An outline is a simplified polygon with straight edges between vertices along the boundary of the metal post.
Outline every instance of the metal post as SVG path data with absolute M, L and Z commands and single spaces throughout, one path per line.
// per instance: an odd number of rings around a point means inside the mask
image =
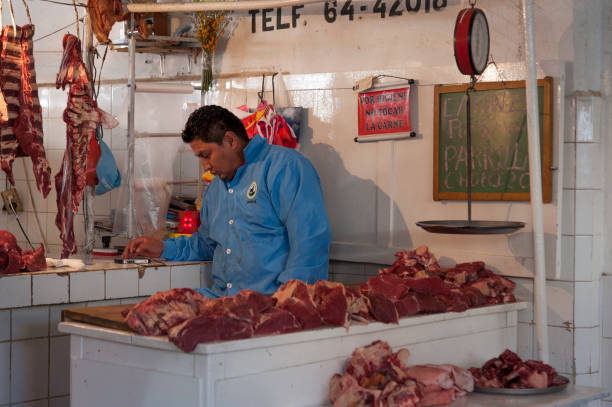
M 549 356 L 547 315 L 546 282 L 544 239 L 542 215 L 542 190 L 541 173 L 539 116 L 535 53 L 534 26 L 534 13 L 533 0 L 522 0 L 523 8 L 522 12 L 524 31 L 525 61 L 527 70 L 526 89 L 529 164 L 530 176 L 530 187 L 534 242 L 535 264 L 534 293 L 534 304 L 538 358 L 544 362 L 548 362 Z
M 128 117 L 127 150 L 127 173 L 128 195 L 127 222 L 127 234 L 130 239 L 134 237 L 134 148 L 135 125 L 134 121 L 135 111 L 135 57 L 136 39 L 134 35 L 134 17 L 132 13 L 130 16 L 129 43 L 129 53 L 128 90 L 129 94 Z
M 89 262 L 92 257 L 95 239 L 94 228 L 94 208 L 95 186 L 91 185 L 87 185 L 85 189 L 84 199 L 85 219 L 85 230 L 86 240 L 84 248 L 85 254 L 85 261 Z M 93 46 L 93 33 L 89 11 L 87 12 L 85 18 L 85 30 L 86 64 L 89 74 L 92 75 L 93 69 L 91 50 Z M 95 86 L 95 81 L 91 88 L 91 95 L 93 98 L 93 90 Z

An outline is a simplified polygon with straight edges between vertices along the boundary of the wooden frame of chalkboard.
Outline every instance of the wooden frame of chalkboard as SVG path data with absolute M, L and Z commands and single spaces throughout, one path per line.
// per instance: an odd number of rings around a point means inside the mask
M 471 95 L 472 163 L 472 200 L 529 201 L 530 195 L 527 138 L 527 120 L 524 81 L 477 83 Z M 434 90 L 434 165 L 433 200 L 467 200 L 466 171 L 467 160 L 465 111 L 466 93 L 469 84 L 459 85 L 435 85 Z M 538 80 L 543 202 L 552 202 L 552 77 Z

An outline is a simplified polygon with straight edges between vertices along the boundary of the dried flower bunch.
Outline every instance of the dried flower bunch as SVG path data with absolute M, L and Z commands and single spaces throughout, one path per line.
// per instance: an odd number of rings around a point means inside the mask
M 197 35 L 203 50 L 202 92 L 209 91 L 212 81 L 212 58 L 217 45 L 218 41 L 224 33 L 229 23 L 229 18 L 227 18 L 227 12 L 223 11 L 207 11 L 198 13 L 198 22 L 199 26 Z

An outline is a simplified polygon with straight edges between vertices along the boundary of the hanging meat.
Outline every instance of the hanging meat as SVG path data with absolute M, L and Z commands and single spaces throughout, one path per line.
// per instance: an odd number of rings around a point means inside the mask
M 73 35 L 67 33 L 63 39 L 64 51 L 55 87 L 64 89 L 69 84 L 68 103 L 63 115 L 63 119 L 67 127 L 67 146 L 60 170 L 55 177 L 55 185 L 57 192 L 57 202 L 58 212 L 56 218 L 56 224 L 60 231 L 60 237 L 63 243 L 61 258 L 66 258 L 71 254 L 76 253 L 77 248 L 73 231 L 74 216 L 81 202 L 86 184 L 87 157 L 91 139 L 95 136 L 96 126 L 101 123 L 105 128 L 112 128 L 117 126 L 118 122 L 109 114 L 98 108 L 96 103 L 91 96 L 92 86 L 90 76 L 82 60 L 81 43 L 79 39 Z
M 128 14 L 123 12 L 121 0 L 88 0 L 89 14 L 91 18 L 92 27 L 97 39 L 101 43 L 105 43 L 109 42 L 108 36 L 115 22 L 126 20 Z
M 14 179 L 12 173 L 13 162 L 16 157 L 30 156 L 33 166 L 33 170 L 39 191 L 46 198 L 51 188 L 50 176 L 51 170 L 47 160 L 43 144 L 42 117 L 42 111 L 37 90 L 32 38 L 34 34 L 34 26 L 30 24 L 22 27 L 7 26 L 2 29 L 0 59 L 0 163 L 10 182 L 14 185 Z
M 0 230 L 0 274 L 9 274 L 24 271 L 28 271 L 32 272 L 46 269 L 46 263 L 44 246 L 41 244 L 38 250 L 31 249 L 24 251 L 18 246 L 17 241 L 14 235 L 8 231 Z

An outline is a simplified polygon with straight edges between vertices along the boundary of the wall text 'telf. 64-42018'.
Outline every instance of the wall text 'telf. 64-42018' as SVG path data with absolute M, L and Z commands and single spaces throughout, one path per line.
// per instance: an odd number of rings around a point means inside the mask
M 327 1 L 322 7 L 321 13 L 328 24 L 344 20 L 353 21 L 358 13 L 372 13 L 382 18 L 403 16 L 405 12 L 411 14 L 421 11 L 428 13 L 433 10 L 438 11 L 447 6 L 447 0 L 376 0 L 373 4 L 361 2 L 357 5 L 351 0 L 342 1 Z M 301 16 L 301 10 L 305 6 L 291 6 L 291 14 L 283 13 L 283 8 L 252 9 L 247 12 L 251 17 L 251 30 L 253 34 L 259 31 L 270 31 L 296 28 Z

